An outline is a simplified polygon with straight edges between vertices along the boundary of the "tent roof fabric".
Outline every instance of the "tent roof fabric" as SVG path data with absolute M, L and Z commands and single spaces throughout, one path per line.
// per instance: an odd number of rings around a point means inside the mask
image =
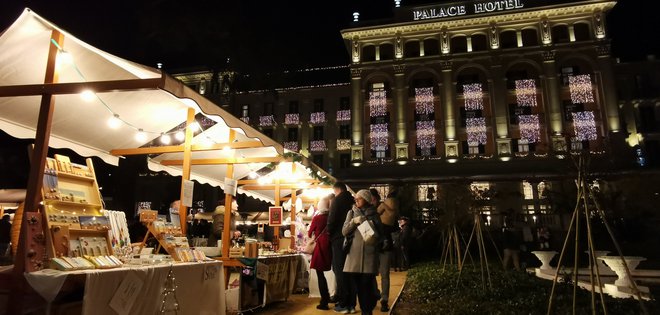
M 119 157 L 110 154 L 111 150 L 140 147 L 185 123 L 189 107 L 216 123 L 212 126 L 196 135 L 192 144 L 210 141 L 217 143 L 227 143 L 230 129 L 235 131 L 235 142 L 259 140 L 263 147 L 232 150 L 234 157 L 278 157 L 285 153 L 282 146 L 232 115 L 172 77 L 156 69 L 129 61 L 107 53 L 85 43 L 26 8 L 19 18 L 0 35 L 0 129 L 17 138 L 34 138 L 38 119 L 42 92 L 33 92 L 47 90 L 54 95 L 55 104 L 49 146 L 59 148 L 69 148 L 84 156 L 97 156 L 110 164 L 117 165 Z M 64 39 L 60 52 L 66 52 L 72 57 L 73 63 L 59 63 L 63 58 L 58 57 L 57 71 L 58 83 L 44 85 L 48 53 L 54 43 L 50 40 L 53 30 L 63 33 Z M 192 165 L 191 170 L 191 179 L 223 188 L 227 170 L 226 165 Z M 182 153 L 169 153 L 156 156 L 149 160 L 150 169 L 178 176 L 182 174 L 181 166 L 162 165 L 160 161 L 182 159 Z M 251 172 L 265 167 L 269 163 L 252 163 L 248 164 L 235 164 L 233 179 L 241 179 Z M 239 192 L 272 203 L 275 199 L 274 193 L 267 191 L 246 191 L 239 188 Z M 192 159 L 227 157 L 223 150 L 193 152 Z M 90 102 L 83 100 L 79 94 L 86 86 L 99 88 Z M 114 116 L 124 122 L 116 129 L 108 128 L 107 121 Z M 149 137 L 142 144 L 134 139 L 138 129 L 142 129 Z M 314 164 L 304 159 L 304 164 L 310 166 Z M 282 191 L 281 196 L 289 195 L 287 191 Z

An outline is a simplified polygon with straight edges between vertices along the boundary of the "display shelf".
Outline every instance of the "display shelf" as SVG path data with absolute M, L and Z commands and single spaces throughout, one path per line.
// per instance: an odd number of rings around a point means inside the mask
M 79 202 L 67 201 L 53 199 L 52 199 L 45 200 L 45 203 L 48 204 L 77 207 L 78 208 L 88 206 L 86 207 L 95 208 L 101 208 L 102 206 L 101 204 L 83 203 Z M 99 214 L 94 214 L 97 215 Z
M 95 182 L 97 180 L 93 177 L 86 176 L 80 175 L 59 171 L 57 171 L 57 176 L 60 178 L 69 178 L 74 179 L 91 182 Z

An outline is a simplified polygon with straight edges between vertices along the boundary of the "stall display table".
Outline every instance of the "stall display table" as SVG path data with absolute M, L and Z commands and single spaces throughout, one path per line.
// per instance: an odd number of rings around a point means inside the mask
M 224 276 L 222 269 L 222 261 L 209 261 L 207 262 L 164 264 L 149 266 L 126 266 L 121 268 L 102 270 L 97 269 L 65 272 L 49 269 L 26 274 L 27 282 L 48 302 L 52 302 L 66 281 L 81 281 L 84 285 L 84 293 L 82 309 L 82 314 L 106 315 L 127 314 L 156 314 L 160 312 L 163 302 L 168 274 L 171 269 L 176 288 L 175 293 L 167 298 L 175 298 L 179 306 L 178 314 L 202 314 L 207 315 L 226 314 Z

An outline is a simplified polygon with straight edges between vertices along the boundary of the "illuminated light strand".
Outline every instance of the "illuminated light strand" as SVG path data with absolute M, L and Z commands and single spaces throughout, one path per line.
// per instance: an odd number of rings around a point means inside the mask
M 539 116 L 535 114 L 531 115 L 519 115 L 518 117 L 520 134 L 520 138 L 526 140 L 530 143 L 534 143 L 540 140 L 540 127 Z
M 386 150 L 388 143 L 389 136 L 388 131 L 388 124 L 370 124 L 370 138 L 371 150 L 382 151 Z
M 535 80 L 529 79 L 525 80 L 516 80 L 515 83 L 516 91 L 515 89 L 517 104 L 521 107 L 533 107 L 537 106 L 536 88 L 536 84 Z
M 387 114 L 386 95 L 386 91 L 377 91 L 369 93 L 369 99 L 370 117 L 375 117 L 384 116 Z
M 326 144 L 325 140 L 314 140 L 310 141 L 310 151 L 313 152 L 323 152 L 328 150 Z
M 416 142 L 417 146 L 421 149 L 423 153 L 429 153 L 421 155 L 430 155 L 430 149 L 436 147 L 435 130 L 434 121 L 416 121 Z
M 297 141 L 288 141 L 283 143 L 283 147 L 288 150 L 296 152 L 300 151 L 299 150 L 299 145 Z
M 421 115 L 434 113 L 434 106 L 433 102 L 434 98 L 433 93 L 433 87 L 427 87 L 425 88 L 415 88 L 415 110 L 416 114 L 421 114 Z
M 310 114 L 310 123 L 315 124 L 325 123 L 326 121 L 325 112 L 314 112 Z
M 467 140 L 469 145 L 472 146 L 480 144 L 486 144 L 487 140 L 487 135 L 486 122 L 484 117 L 477 118 L 466 118 L 466 130 L 468 138 Z
M 569 75 L 569 87 L 572 104 L 594 103 L 594 100 L 591 76 L 589 74 L 582 75 Z
M 576 139 L 580 141 L 597 140 L 597 132 L 594 115 L 593 111 L 584 111 L 582 112 L 572 112 L 574 130 Z
M 349 110 L 338 110 L 337 113 L 337 121 L 350 121 L 351 119 L 351 111 Z
M 483 110 L 483 93 L 482 84 L 478 83 L 470 84 L 463 85 L 463 93 L 465 104 L 465 110 Z
M 342 151 L 346 150 L 350 150 L 351 146 L 351 140 L 349 139 L 337 139 L 337 150 Z
M 266 116 L 260 116 L 259 119 L 259 126 L 263 126 L 261 127 L 268 126 L 274 126 L 275 124 L 275 122 L 274 115 L 268 115 Z
M 289 113 L 285 114 L 285 124 L 290 125 L 296 125 L 300 123 L 300 117 L 299 113 Z

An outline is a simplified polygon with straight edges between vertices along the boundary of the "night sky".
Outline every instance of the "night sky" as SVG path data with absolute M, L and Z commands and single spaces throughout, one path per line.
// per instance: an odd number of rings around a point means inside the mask
M 229 1 L 207 0 L 190 1 L 158 0 L 115 0 L 111 1 L 69 0 L 35 0 L 31 1 L 3 0 L 0 6 L 0 29 L 4 30 L 17 18 L 25 7 L 31 8 L 38 14 L 92 45 L 126 59 L 151 66 L 161 61 L 168 72 L 203 66 L 219 69 L 227 68 L 227 57 L 233 69 L 246 73 L 262 72 L 309 67 L 344 65 L 349 63 L 349 57 L 339 31 L 351 26 L 352 12 L 360 11 L 362 21 L 392 17 L 393 1 L 389 0 L 345 0 L 329 2 L 313 1 Z M 624 60 L 641 58 L 651 53 L 659 54 L 660 50 L 656 32 L 660 29 L 660 20 L 654 16 L 653 0 L 621 0 L 612 11 L 608 20 L 608 28 L 613 41 L 613 53 Z M 446 1 L 403 1 L 404 5 L 437 3 Z

